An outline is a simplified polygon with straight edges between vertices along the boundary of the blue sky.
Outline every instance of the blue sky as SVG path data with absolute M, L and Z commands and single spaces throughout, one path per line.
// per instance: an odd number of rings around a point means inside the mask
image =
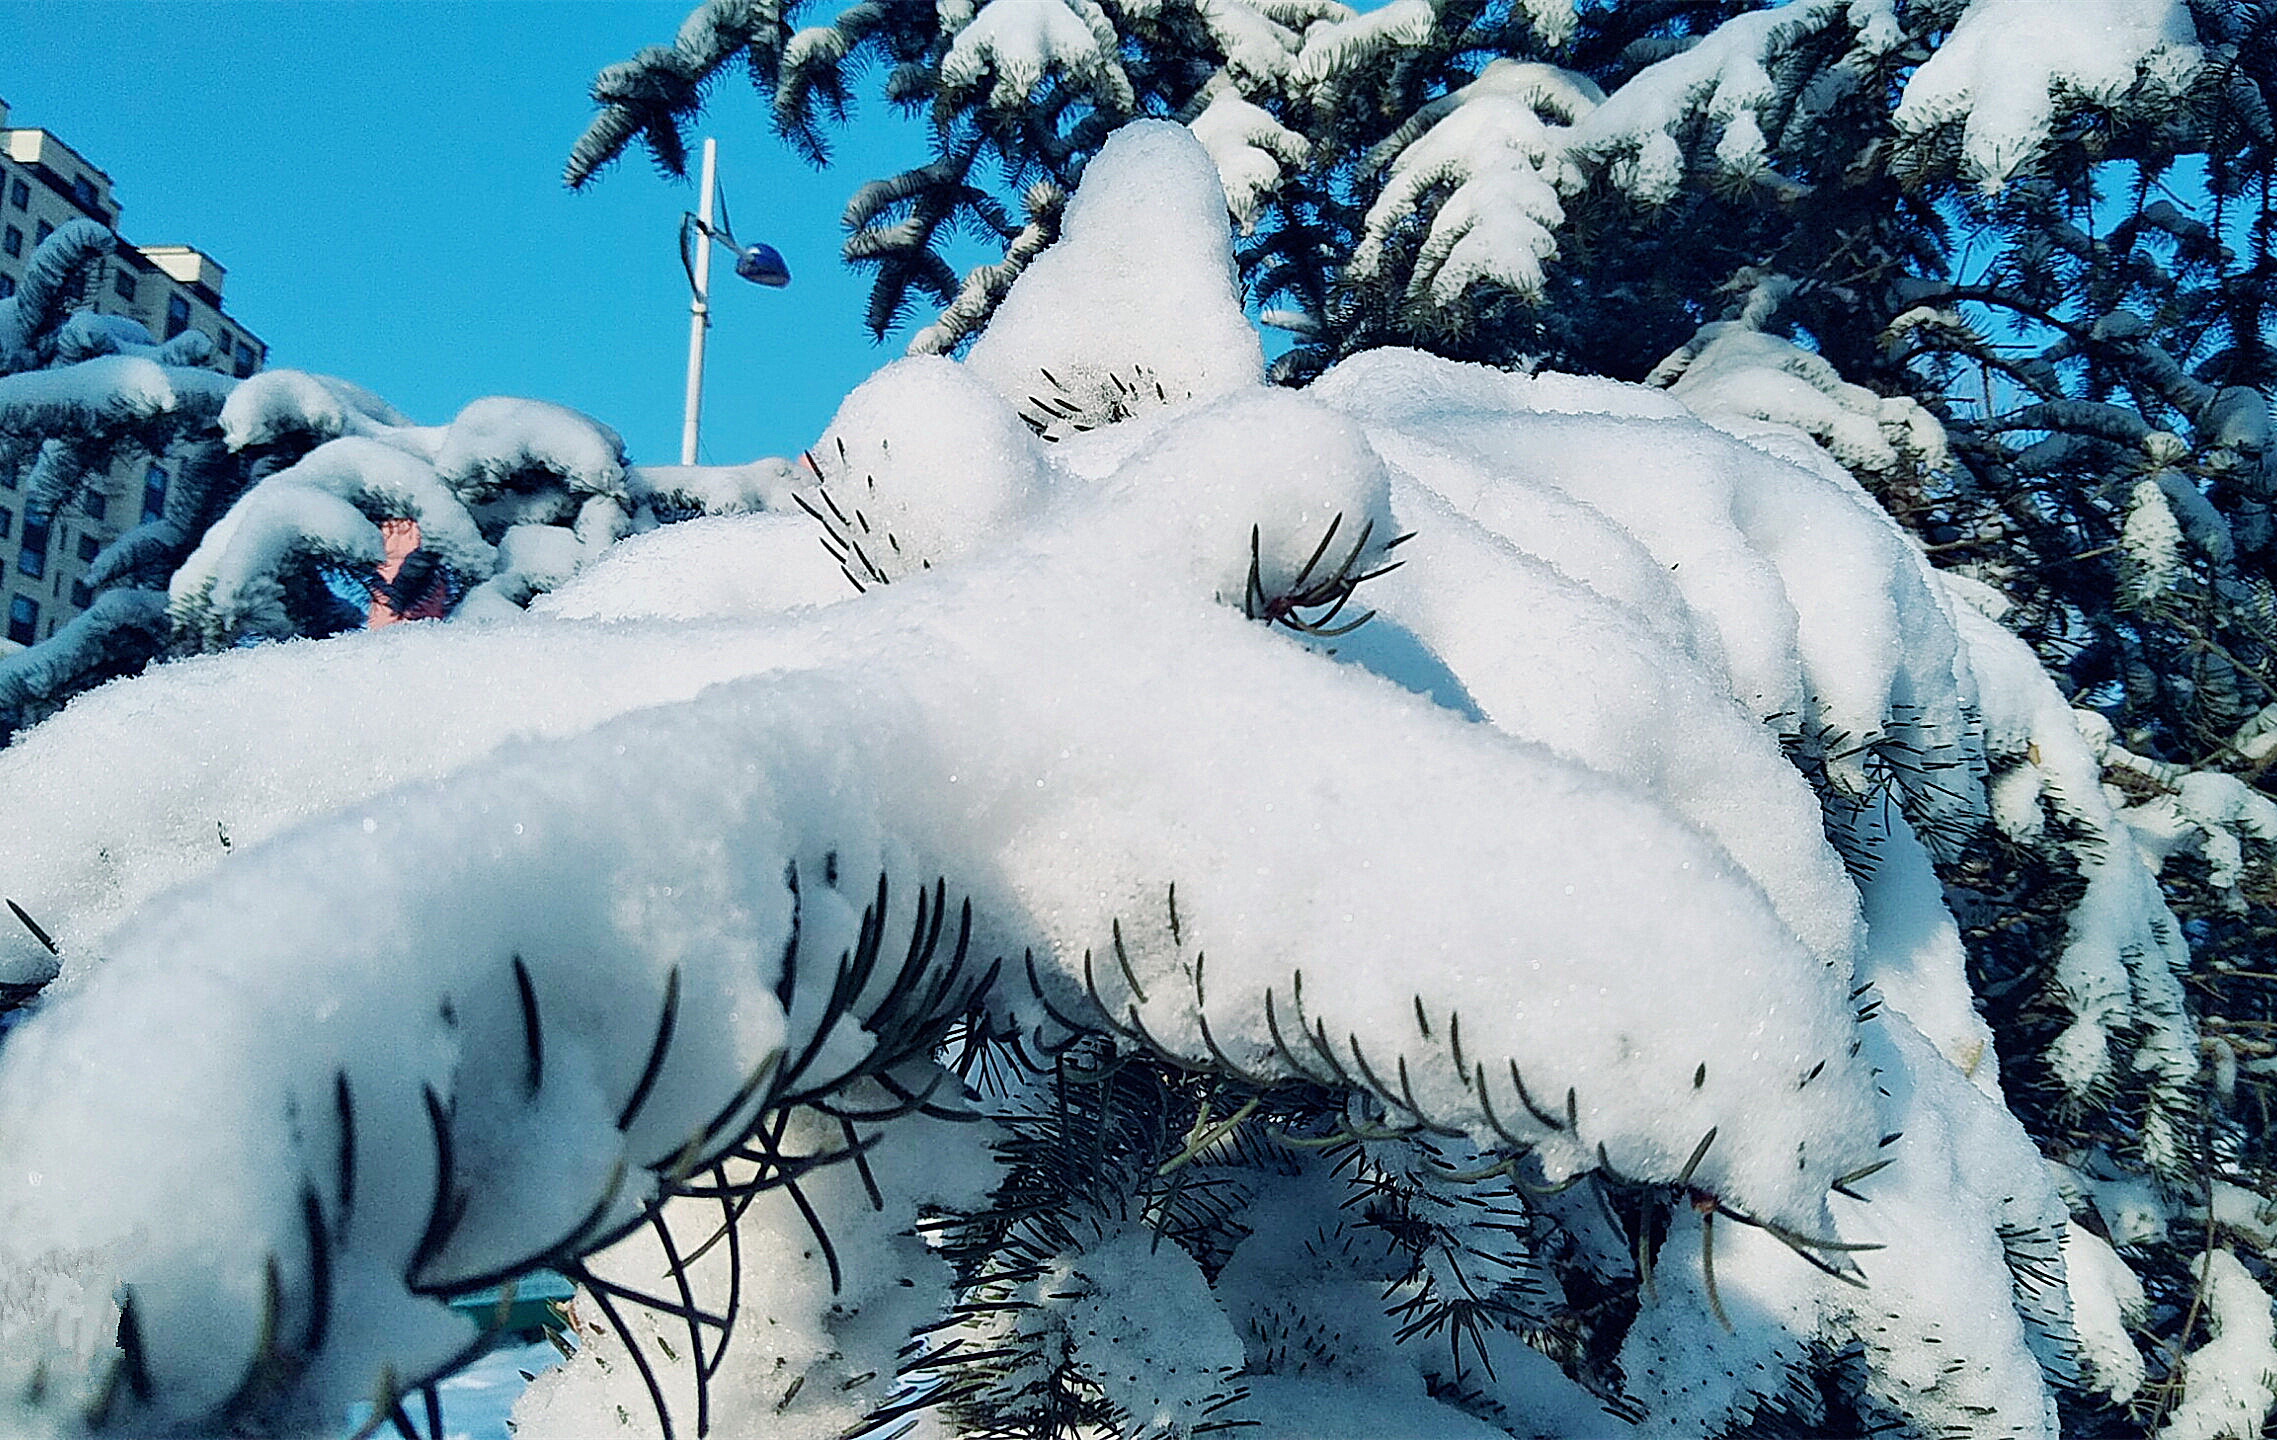
M 523 394 L 574 406 L 619 429 L 636 461 L 676 460 L 687 334 L 687 288 L 675 250 L 678 215 L 695 206 L 694 184 L 663 180 L 642 154 L 630 157 L 580 194 L 561 185 L 561 163 L 592 112 L 586 89 L 597 68 L 671 37 L 688 6 L 681 0 L 198 0 L 0 0 L 0 90 L 15 125 L 48 129 L 110 175 L 130 241 L 198 245 L 227 267 L 227 308 L 270 345 L 271 364 L 340 375 L 372 389 L 423 423 L 441 423 L 478 395 Z M 719 84 L 701 131 L 721 139 L 721 176 L 739 238 L 775 244 L 795 275 L 786 292 L 743 285 L 716 266 L 702 458 L 723 463 L 792 452 L 817 436 L 843 392 L 901 349 L 905 332 L 877 347 L 860 325 L 867 282 L 837 260 L 843 199 L 863 180 L 924 158 L 922 132 L 872 101 L 830 170 L 816 173 L 774 139 L 750 83 L 737 72 Z

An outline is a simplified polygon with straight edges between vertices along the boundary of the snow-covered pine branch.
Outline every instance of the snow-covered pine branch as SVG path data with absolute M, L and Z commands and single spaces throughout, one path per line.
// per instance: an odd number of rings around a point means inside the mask
M 904 359 L 850 395 L 818 455 L 805 540 L 874 583 L 755 594 L 740 577 L 791 538 L 780 515 L 691 523 L 614 549 L 513 626 L 422 626 L 183 662 L 90 697 L 1 755 L 0 875 L 59 947 L 63 978 L 0 1051 L 1 1393 L 25 1426 L 207 1429 L 297 1423 L 376 1396 L 379 1424 L 481 1343 L 444 1298 L 549 1263 L 577 1277 L 578 1358 L 531 1389 L 525 1433 L 576 1436 L 613 1411 L 726 1437 L 930 1416 L 948 1434 L 1019 1424 L 1457 1434 L 1728 1433 L 1756 1422 L 2053 1436 L 2061 1393 L 2127 1383 L 2126 1265 L 2069 1235 L 2060 1179 L 2013 1114 L 1934 867 L 1998 824 L 2084 867 L 2065 981 L 2081 1064 L 2153 1076 L 2144 1143 L 2190 1107 L 2197 1047 L 2173 972 L 2177 930 L 2059 690 L 1823 453 L 1718 432 L 1664 391 L 1378 351 L 1295 393 L 1269 388 L 1228 279 L 1224 200 L 1200 144 L 1160 123 L 1120 133 L 968 362 Z M 1019 415 L 1047 367 L 1075 376 L 1170 370 L 1191 392 L 1048 439 Z M 2188 1416 L 2267 1408 L 2246 1377 L 2268 1346 L 2229 1270 L 2212 1266 L 2220 1347 L 2191 1366 Z M 624 619 L 676 559 L 685 619 Z

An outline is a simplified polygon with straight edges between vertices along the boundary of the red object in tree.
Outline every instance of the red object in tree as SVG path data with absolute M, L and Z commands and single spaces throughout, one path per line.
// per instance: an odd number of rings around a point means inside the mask
M 409 557 L 419 549 L 422 536 L 417 520 L 406 517 L 379 519 L 378 523 L 383 545 L 383 560 L 377 568 L 377 578 L 367 616 L 367 629 L 403 621 L 438 619 L 444 615 L 448 601 L 446 576 L 438 566 L 425 587 L 416 595 L 399 595 L 394 586 Z

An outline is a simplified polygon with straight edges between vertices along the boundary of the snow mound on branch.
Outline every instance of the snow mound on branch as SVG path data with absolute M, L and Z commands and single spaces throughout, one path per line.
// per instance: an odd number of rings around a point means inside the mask
M 59 367 L 0 376 L 0 409 L 9 413 L 11 423 L 33 434 L 65 434 L 143 421 L 178 411 L 211 415 L 221 409 L 234 381 L 208 371 L 163 365 L 143 356 L 106 355 Z
M 1905 397 L 1885 397 L 1843 380 L 1830 361 L 1764 329 L 1793 285 L 1776 275 L 1757 283 L 1738 318 L 1705 324 L 1686 345 L 1660 362 L 1644 383 L 1667 389 L 1696 413 L 1744 437 L 1761 428 L 1744 423 L 1751 420 L 1800 432 L 1852 473 L 1890 474 L 1905 464 L 1935 470 L 1949 463 L 1943 427 L 1921 404 Z
M 1281 125 L 1272 115 L 1244 98 L 1230 86 L 1219 90 L 1188 127 L 1212 157 L 1233 218 L 1245 235 L 1251 231 L 1264 203 L 1291 170 L 1303 166 L 1311 148 L 1303 136 Z
M 953 558 L 1022 524 L 1034 510 L 1047 481 L 1041 443 L 1010 406 L 968 368 L 940 357 L 914 356 L 889 363 L 847 395 L 818 443 L 804 455 L 810 484 L 793 497 L 821 524 L 828 548 L 856 587 L 899 579 Z
M 1590 414 L 1546 415 L 1527 427 L 1511 427 L 1485 404 L 1498 381 L 1472 376 L 1462 399 L 1406 391 L 1433 443 L 1462 448 L 1487 470 L 1556 490 L 1608 516 L 1651 554 L 1715 640 L 1737 698 L 1758 716 L 1797 736 L 1848 737 L 1842 748 L 1885 740 L 1971 767 L 1970 697 L 1947 607 L 1919 553 L 1852 483 L 1765 461 L 1761 452 L 1740 443 L 1702 444 L 1697 422 Z M 1898 780 L 1929 812 L 1963 828 L 1982 818 L 1982 790 L 1915 775 Z M 1830 758 L 1831 777 L 1855 794 L 1870 789 L 1861 752 Z M 1365 401 L 1377 424 L 1398 425 L 1390 396 Z M 1886 577 L 1883 587 L 1860 587 L 1860 573 Z M 1321 384 L 1338 395 L 1333 371 Z M 1830 545 L 1847 558 L 1829 562 Z
M 1766 167 L 1766 140 L 1759 121 L 1780 93 L 1770 71 L 1781 52 L 1835 25 L 1849 25 L 1856 33 L 1856 45 L 1868 50 L 1891 43 L 1897 32 L 1891 0 L 1798 0 L 1732 18 L 1677 54 L 1645 68 L 1577 123 L 1572 140 L 1575 152 L 1609 164 L 1613 182 L 1643 203 L 1656 206 L 1673 199 L 1683 180 L 1685 159 L 1679 135 L 1694 118 L 1706 122 L 1718 137 L 1713 151 L 1720 168 L 1742 175 L 1760 174 Z
M 1040 256 L 1021 277 L 964 363 L 1017 407 L 1059 401 L 1085 416 L 1110 416 L 1167 403 L 1210 399 L 1259 382 L 1264 366 L 1261 342 L 1244 317 L 1229 253 L 1230 234 L 1226 199 L 1209 154 L 1183 127 L 1152 120 L 1134 122 L 1118 131 L 1087 165 L 1087 181 L 1068 204 L 1060 242 Z
M 834 603 L 857 594 L 807 518 L 795 514 L 701 517 L 628 538 L 571 580 L 532 601 L 530 613 L 574 620 L 693 619 L 771 615 L 801 606 Z
M 2196 1267 L 2205 1290 L 2208 1325 L 2212 1338 L 2182 1359 L 2183 1397 L 2158 1433 L 2158 1440 L 2212 1440 L 2261 1434 L 2277 1398 L 2277 1322 L 2272 1322 L 2271 1299 L 2241 1263 L 2225 1248 L 2202 1254 Z
M 413 423 L 374 393 L 341 379 L 288 369 L 264 371 L 239 384 L 221 411 L 220 420 L 224 441 L 234 450 L 270 443 L 287 435 L 306 434 L 326 439 L 349 435 L 376 437 Z
M 2066 1222 L 2062 1244 L 2067 1286 L 2087 1380 L 2117 1403 L 2127 1403 L 2139 1390 L 2145 1377 L 2145 1361 L 2127 1329 L 2130 1324 L 2140 1325 L 2148 1316 L 2148 1303 L 2140 1280 L 2104 1239 L 2074 1222 Z
M 623 442 L 613 429 L 568 408 L 537 400 L 488 397 L 469 402 L 445 431 L 432 461 L 438 474 L 455 489 L 473 496 L 504 487 L 534 472 L 560 478 L 574 493 L 620 493 L 626 470 Z
M 1297 86 L 1319 87 L 1360 58 L 1375 56 L 1395 45 L 1416 45 L 1430 35 L 1435 18 L 1434 9 L 1426 0 L 1393 0 L 1380 8 L 1334 16 L 1308 26 L 1288 78 Z
M 738 1332 L 711 1381 L 715 1435 L 743 1435 L 762 1424 L 767 1440 L 840 1440 L 893 1395 L 898 1357 L 912 1332 L 935 1321 L 954 1300 L 948 1264 L 913 1230 L 923 1214 L 943 1208 L 975 1209 L 1001 1177 L 993 1158 L 971 1142 L 975 1127 L 918 1115 L 877 1134 L 865 1160 L 885 1205 L 876 1207 L 853 1166 L 829 1167 L 801 1180 L 800 1196 L 838 1246 L 838 1286 L 788 1192 L 778 1189 L 755 1196 L 741 1224 L 755 1243 L 715 1246 L 696 1267 L 698 1294 L 719 1295 L 734 1280 L 753 1323 Z M 590 1440 L 598 1415 L 613 1425 L 616 1404 L 635 1414 L 648 1403 L 625 1345 L 587 1294 L 568 1307 L 581 1362 L 542 1374 L 513 1409 L 514 1434 L 521 1440 Z M 645 1286 L 666 1269 L 669 1257 L 655 1234 L 643 1230 L 595 1259 L 595 1270 L 610 1281 Z M 684 1198 L 666 1207 L 664 1218 L 680 1257 L 690 1256 L 719 1229 L 718 1205 Z M 803 1111 L 787 1125 L 783 1143 L 799 1151 L 843 1143 L 843 1134 L 820 1112 Z M 656 1359 L 685 1341 L 685 1327 L 645 1311 L 633 1311 L 639 1341 Z M 695 1413 L 694 1389 L 684 1368 L 661 1370 L 676 1416 Z
M 1581 188 L 1583 174 L 1567 154 L 1571 126 L 1604 99 L 1588 79 L 1548 65 L 1496 59 L 1472 83 L 1424 108 L 1369 157 L 1376 163 L 1390 155 L 1386 185 L 1367 215 L 1364 233 L 1353 254 L 1352 271 L 1364 279 L 1380 270 L 1389 236 L 1436 188 L 1453 187 L 1432 218 L 1408 285 L 1411 299 L 1426 293 L 1442 308 L 1455 305 L 1473 280 L 1490 280 L 1527 297 L 1540 297 L 1544 263 L 1558 253 L 1554 234 L 1566 219 L 1558 195 Z
M 2184 0 L 1972 0 L 1950 34 L 1908 79 L 1893 119 L 1901 133 L 1922 134 L 1956 122 L 1963 126 L 1963 163 L 1989 189 L 1997 189 L 2046 146 L 2060 100 L 2116 108 L 2140 84 L 2149 96 L 2180 97 L 2203 61 L 2194 25 Z
M 2073 1094 L 2085 1097 L 2108 1083 L 2122 1064 L 2149 1075 L 2151 1104 L 2142 1126 L 2142 1149 L 2155 1168 L 2180 1165 L 2187 1150 L 2189 1086 L 2198 1073 L 2198 1038 L 2180 984 L 2190 960 L 2180 926 L 2166 905 L 2151 862 L 2129 833 L 2104 789 L 2094 731 L 2108 735 L 2108 722 L 2092 712 L 2075 712 L 2051 686 L 2025 642 L 1964 603 L 1955 610 L 1978 690 L 1986 753 L 1994 759 L 1994 815 L 2010 838 L 2031 842 L 2041 838 L 2044 812 L 2095 837 L 2071 862 L 2087 886 L 2068 917 L 2066 945 L 2054 969 L 2052 992 L 2073 1017 L 2048 1050 L 2058 1080 Z M 1948 589 L 1966 598 L 1969 590 L 1947 578 Z
M 1084 0 L 1012 0 L 986 0 L 978 15 L 958 31 L 940 65 L 941 84 L 950 89 L 973 87 L 994 76 L 989 105 L 1000 110 L 1021 105 L 1048 73 L 1061 72 L 1128 95 L 1129 84 L 1116 57 L 1116 35 L 1103 12 Z

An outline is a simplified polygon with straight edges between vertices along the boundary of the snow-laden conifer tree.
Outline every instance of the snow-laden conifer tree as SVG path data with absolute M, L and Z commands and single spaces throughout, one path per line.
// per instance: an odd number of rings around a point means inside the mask
M 1984 584 L 1942 575 L 1818 440 L 1666 389 L 1373 350 L 1294 390 L 1273 387 L 1233 283 L 1227 201 L 1207 151 L 1175 126 L 1133 124 L 1109 141 L 968 357 L 901 359 L 848 395 L 782 512 L 673 525 L 619 544 L 523 615 L 186 660 L 94 694 L 0 755 L 0 877 L 54 945 L 0 941 L 0 966 L 63 968 L 0 1061 L 0 1397 L 19 1429 L 211 1433 L 315 1425 L 366 1401 L 373 1429 L 434 1432 L 433 1386 L 484 1340 L 445 1300 L 549 1265 L 574 1277 L 577 1356 L 524 1399 L 522 1433 L 1126 1435 L 1914 1433 L 2035 1436 L 2155 1392 L 2176 1436 L 2259 1422 L 2272 1355 L 2257 1194 L 2208 1188 L 2202 1324 L 2178 1366 L 2128 1331 L 2149 1289 L 2126 1261 L 2176 1215 L 2140 1167 L 2199 1142 L 2206 1109 L 2179 926 L 2102 773 L 2123 750 L 2076 715 Z M 2028 852 L 2072 878 L 2014 913 L 2058 927 L 2049 1049 L 2139 1146 L 2053 1165 L 2018 1114 L 1938 870 L 1991 848 Z M 1680 368 L 1707 383 L 1744 326 L 1704 339 Z M 2259 824 L 2248 793 L 2214 821 L 2232 839 Z
M 211 425 L 234 382 L 206 367 L 212 342 L 191 330 L 160 346 L 139 324 L 98 314 L 80 305 L 93 273 L 119 243 L 110 231 L 92 221 L 74 221 L 53 232 L 35 251 L 21 287 L 0 305 L 0 474 L 20 496 L 25 517 L 53 517 L 85 504 L 94 486 L 122 459 L 166 457 L 174 475 L 165 515 L 123 536 L 98 557 L 87 582 L 99 593 L 92 607 L 46 642 L 0 658 L 0 741 L 90 685 L 140 668 L 167 645 L 164 574 L 168 558 L 179 560 L 181 536 L 202 517 L 209 522 L 243 480 L 237 469 L 209 438 Z
M 2270 524 L 2272 189 L 2277 160 L 2271 7 L 2234 0 L 1834 0 L 1387 5 L 1363 14 L 1340 5 L 1096 1 L 1087 45 L 1048 6 L 758 5 L 722 1 L 696 8 L 676 39 L 596 78 L 597 117 L 569 170 L 581 184 L 637 137 L 670 169 L 676 131 L 729 70 L 745 69 L 796 142 L 814 154 L 874 61 L 884 97 L 930 108 L 931 162 L 857 192 L 850 260 L 880 255 L 873 324 L 934 298 L 951 302 L 911 343 L 926 353 L 967 347 L 1015 274 L 1054 242 L 1065 187 L 1124 114 L 1181 120 L 1211 152 L 1226 191 L 1246 300 L 1295 339 L 1273 372 L 1294 383 L 1383 347 L 1646 381 L 1750 442 L 1829 453 L 1917 537 L 1981 616 L 2023 637 L 2072 703 L 2089 750 L 2051 770 L 2041 739 L 1992 776 L 1997 835 L 1931 859 L 1961 924 L 1979 1010 L 1995 1032 L 2006 1098 L 2062 1173 L 2075 1218 L 2122 1249 L 2149 1287 L 2139 1321 L 2158 1337 L 2145 1387 L 2125 1385 L 2137 1426 L 2178 1401 L 2176 1356 L 2204 1337 L 2206 1222 L 2226 1184 L 2272 1191 L 2277 1001 L 2265 959 L 2271 936 L 2269 760 L 2277 754 L 2277 528 Z M 2176 925 L 2111 950 L 2086 922 L 2135 872 L 2094 863 L 2095 836 L 2122 832 L 2148 854 Z M 934 239 L 959 215 L 997 224 L 1008 254 L 952 285 Z M 2162 1020 L 2117 1022 L 2119 997 Z M 1027 224 L 1007 213 L 1026 185 Z

